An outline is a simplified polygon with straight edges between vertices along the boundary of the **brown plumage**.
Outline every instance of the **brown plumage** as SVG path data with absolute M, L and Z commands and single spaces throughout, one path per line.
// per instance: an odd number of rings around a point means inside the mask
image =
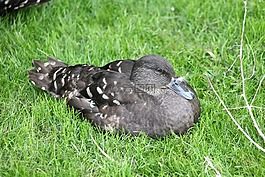
M 84 117 L 104 130 L 114 132 L 125 132 L 134 135 L 138 135 L 141 131 L 152 137 L 161 137 L 173 133 L 184 133 L 197 122 L 201 112 L 199 102 L 195 92 L 183 78 L 176 76 L 172 65 L 165 59 L 156 55 L 148 55 L 136 60 L 119 60 L 108 64 L 102 67 L 96 67 L 92 65 L 80 65 L 70 66 L 60 61 L 48 57 L 48 62 L 45 63 L 39 60 L 34 60 L 35 69 L 29 71 L 29 78 L 33 84 L 57 98 L 65 98 L 68 105 L 83 113 Z
M 42 3 L 44 3 L 49 1 L 51 0 L 0 0 L 0 15 L 3 15 L 7 13 L 7 12 L 11 12 L 22 8 L 28 7 L 34 5 L 38 5 Z

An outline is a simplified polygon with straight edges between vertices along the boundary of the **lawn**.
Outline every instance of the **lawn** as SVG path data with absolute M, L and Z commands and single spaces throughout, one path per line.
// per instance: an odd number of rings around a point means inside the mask
M 250 104 L 260 83 L 260 88 L 253 103 L 253 115 L 261 131 L 265 132 L 265 81 L 260 82 L 265 72 L 265 2 L 261 0 L 254 0 L 247 3 L 247 10 L 242 54 L 245 77 L 245 89 L 243 90 L 239 58 L 244 10 L 244 2 L 240 0 L 220 1 L 216 0 L 204 1 L 191 1 L 187 0 L 175 1 L 166 0 L 138 1 L 131 0 L 117 1 L 97 0 L 89 1 L 85 0 L 73 1 L 55 0 L 50 3 L 22 10 L 0 18 L 0 167 L 0 176 L 214 176 L 219 173 L 223 176 L 265 176 L 265 153 L 252 144 L 238 128 L 224 109 L 207 79 L 207 74 L 213 86 L 236 120 L 254 141 L 265 149 L 265 142 L 256 129 L 247 109 L 241 107 L 246 105 L 242 95 L 244 90 Z M 46 55 L 52 56 L 70 64 L 85 63 L 100 65 L 119 59 L 137 59 L 144 55 L 154 53 L 170 59 L 178 75 L 184 76 L 195 89 L 201 102 L 202 112 L 199 123 L 185 135 L 167 137 L 162 140 L 152 139 L 146 136 L 132 137 L 128 135 L 112 135 L 103 132 L 86 121 L 80 120 L 80 116 L 66 106 L 64 100 L 57 100 L 32 85 L 27 79 L 27 70 L 32 69 L 32 60 L 37 58 L 45 60 Z

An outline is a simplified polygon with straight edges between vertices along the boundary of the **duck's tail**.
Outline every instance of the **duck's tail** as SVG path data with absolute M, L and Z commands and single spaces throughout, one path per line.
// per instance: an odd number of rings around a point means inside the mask
M 33 69 L 28 71 L 30 81 L 36 86 L 41 89 L 50 93 L 54 96 L 57 97 L 61 97 L 54 91 L 58 89 L 56 88 L 51 87 L 52 82 L 57 78 L 57 75 L 59 71 L 68 66 L 68 65 L 58 60 L 54 59 L 50 57 L 47 57 L 48 62 L 44 62 L 40 60 L 33 60 L 33 65 L 36 67 Z

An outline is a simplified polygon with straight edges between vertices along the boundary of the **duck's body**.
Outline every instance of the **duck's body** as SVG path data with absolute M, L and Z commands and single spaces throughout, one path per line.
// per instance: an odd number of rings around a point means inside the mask
M 4 15 L 7 12 L 15 11 L 15 10 L 27 7 L 34 5 L 36 5 L 46 2 L 51 1 L 49 0 L 0 0 L 0 15 Z
M 39 60 L 34 61 L 35 66 L 34 70 L 29 71 L 29 77 L 33 84 L 42 89 L 50 93 L 57 98 L 66 98 L 68 105 L 82 112 L 84 117 L 90 120 L 104 130 L 117 132 L 124 131 L 133 135 L 137 135 L 141 132 L 145 132 L 148 136 L 155 137 L 161 137 L 173 133 L 183 133 L 197 122 L 200 114 L 200 104 L 194 91 L 185 80 L 176 77 L 172 66 L 167 60 L 159 56 L 153 55 L 147 55 L 138 60 L 121 60 L 113 62 L 102 67 L 97 67 L 90 65 L 81 65 L 69 66 L 57 60 L 48 57 L 49 62 L 45 63 Z

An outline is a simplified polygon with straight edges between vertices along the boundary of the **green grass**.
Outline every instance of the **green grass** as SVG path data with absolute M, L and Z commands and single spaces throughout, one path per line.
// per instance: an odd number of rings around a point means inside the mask
M 205 74 L 209 74 L 214 86 L 229 107 L 244 106 L 242 95 L 239 61 L 228 73 L 228 69 L 236 58 L 238 58 L 244 9 L 244 3 L 238 0 L 222 1 L 212 0 L 204 2 L 183 0 L 174 2 L 169 0 L 135 1 L 131 0 L 121 1 L 80 1 L 68 1 L 58 0 L 44 5 L 22 10 L 0 19 L 0 164 L 0 176 L 215 176 L 215 172 L 206 163 L 204 157 L 208 156 L 217 170 L 224 176 L 265 176 L 265 154 L 252 145 L 231 120 L 209 86 Z M 145 136 L 133 137 L 126 135 L 109 135 L 92 126 L 66 107 L 64 101 L 52 99 L 49 95 L 34 87 L 27 79 L 27 70 L 32 68 L 31 60 L 37 58 L 45 59 L 46 54 L 71 64 L 82 63 L 91 63 L 95 65 L 102 65 L 114 60 L 128 58 L 135 59 L 150 53 L 162 55 L 170 60 L 178 74 L 186 77 L 197 92 L 201 102 L 202 112 L 199 123 L 183 137 L 174 136 L 168 137 L 163 140 L 155 140 Z M 265 72 L 265 39 L 264 35 L 265 27 L 265 8 L 264 1 L 254 0 L 248 3 L 248 9 L 245 33 L 243 54 L 246 77 L 250 76 L 254 67 L 255 73 L 251 80 L 246 81 L 247 98 L 251 100 L 261 78 Z M 253 139 L 265 148 L 265 143 L 258 135 L 245 109 L 231 111 L 236 119 Z M 254 115 L 261 128 L 265 133 L 265 114 L 264 109 L 254 109 Z M 254 103 L 257 106 L 264 106 L 264 100 L 265 86 L 263 81 L 262 87 Z M 92 140 L 91 134 L 98 144 L 116 162 L 113 162 L 103 155 Z M 207 49 L 216 55 L 216 60 L 206 53 Z

